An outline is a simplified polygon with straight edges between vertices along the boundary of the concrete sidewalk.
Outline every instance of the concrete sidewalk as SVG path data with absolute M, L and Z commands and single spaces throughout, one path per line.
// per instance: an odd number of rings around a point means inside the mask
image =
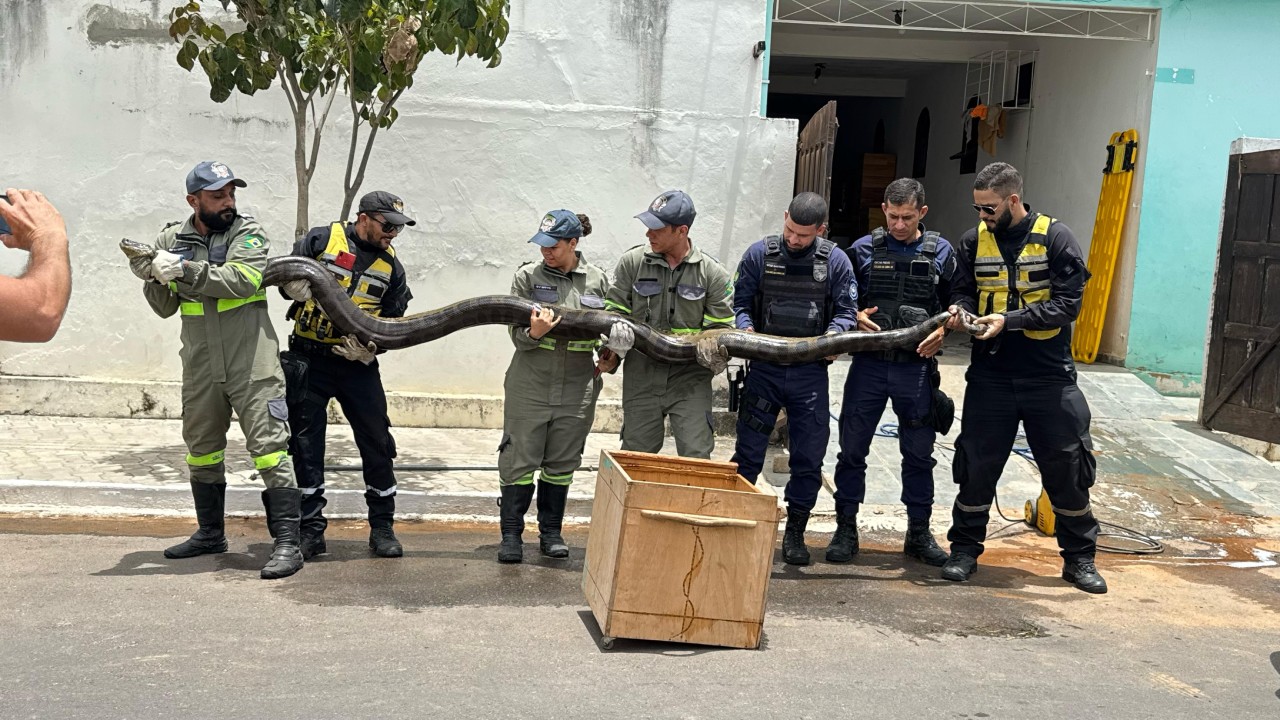
M 1196 399 L 1163 397 L 1121 368 L 1081 367 L 1080 384 L 1092 408 L 1099 477 L 1093 501 L 1098 517 L 1164 538 L 1248 536 L 1275 531 L 1280 520 L 1280 466 L 1245 452 L 1195 424 Z M 192 515 L 179 421 L 76 418 L 0 415 L 0 513 L 111 515 Z M 402 518 L 496 521 L 496 452 L 501 430 L 396 428 L 399 494 L 398 513 Z M 875 438 L 869 463 L 867 502 L 859 519 L 869 531 L 901 532 L 906 524 L 900 503 L 899 456 L 891 425 L 897 419 L 887 410 L 883 436 Z M 229 476 L 228 512 L 260 515 L 259 485 L 238 428 L 233 426 L 227 456 Z M 999 495 L 1005 516 L 1021 516 L 1023 502 L 1039 495 L 1038 477 L 1033 463 L 1014 453 L 1007 464 Z M 594 468 L 601 450 L 619 447 L 616 435 L 597 433 L 588 438 L 583 470 L 571 488 L 570 520 L 587 521 L 594 488 Z M 363 518 L 363 483 L 358 471 L 329 472 L 330 506 L 335 518 Z M 944 532 L 954 494 L 950 464 L 958 423 L 949 436 L 938 439 L 934 528 Z M 348 425 L 333 425 L 329 435 L 330 465 L 355 466 L 360 462 Z M 943 364 L 944 388 L 962 405 L 964 361 L 959 357 L 947 357 Z M 828 488 L 820 496 L 813 531 L 830 531 L 834 504 Z M 767 462 L 765 479 L 781 493 L 786 481 L 785 458 Z M 848 362 L 832 365 L 832 413 L 837 413 Z M 834 421 L 825 474 L 833 474 L 838 450 Z M 718 437 L 715 459 L 728 459 L 733 452 L 731 437 Z M 1008 524 L 996 517 L 992 527 Z M 670 439 L 664 452 L 675 452 Z

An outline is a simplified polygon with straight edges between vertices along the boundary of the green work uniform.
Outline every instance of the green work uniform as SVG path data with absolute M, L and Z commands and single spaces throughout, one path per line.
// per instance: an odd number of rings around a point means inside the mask
M 241 216 L 226 232 L 200 236 L 190 217 L 185 223 L 174 223 L 161 230 L 155 246 L 186 258 L 183 276 L 165 286 L 153 281 L 144 284 L 144 295 L 155 312 L 162 317 L 181 315 L 183 431 L 192 482 L 225 484 L 224 453 L 233 408 L 238 417 L 248 451 L 268 488 L 297 487 L 287 447 L 289 438 L 284 378 L 279 359 L 278 341 L 268 315 L 265 291 L 261 285 L 269 248 L 268 240 L 256 221 Z
M 543 482 L 559 485 L 570 485 L 581 458 L 594 418 L 595 404 L 603 383 L 595 373 L 594 351 L 600 342 L 595 340 L 575 341 L 530 338 L 528 327 L 512 327 L 510 333 L 516 349 L 505 377 L 504 434 L 499 449 L 500 482 L 504 485 L 532 484 L 537 469 Z M 544 305 L 555 305 L 570 309 L 602 309 L 609 286 L 607 274 L 578 255 L 578 266 L 566 274 L 541 262 L 523 264 L 515 273 L 511 293 Z
M 595 406 L 603 382 L 595 373 L 594 349 L 600 344 L 595 340 L 566 341 L 549 338 L 532 339 L 528 327 L 512 327 L 510 333 L 516 349 L 505 377 L 504 434 L 499 449 L 500 484 L 533 484 L 535 470 L 540 470 L 541 481 L 558 485 L 570 485 L 581 458 L 594 418 Z M 570 309 L 603 309 L 609 286 L 607 274 L 578 255 L 578 266 L 568 273 L 548 267 L 544 262 L 526 263 L 515 272 L 511 293 L 544 305 L 555 305 Z
M 677 335 L 697 333 L 707 329 L 733 327 L 734 313 L 732 309 L 733 285 L 728 272 L 720 263 L 691 244 L 690 253 L 673 269 L 662 254 L 647 252 L 647 245 L 639 245 L 628 250 L 619 261 L 605 307 L 662 331 Z M 655 453 L 661 450 L 665 434 L 664 419 L 669 417 L 679 456 L 709 458 L 713 449 L 711 371 L 695 363 L 676 365 L 661 363 L 633 350 L 627 354 L 624 364 L 622 449 Z

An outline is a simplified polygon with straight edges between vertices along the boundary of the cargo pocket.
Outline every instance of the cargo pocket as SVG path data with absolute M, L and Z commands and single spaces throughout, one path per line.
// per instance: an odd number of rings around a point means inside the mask
M 603 309 L 605 306 L 603 298 L 597 295 L 588 294 L 580 295 L 580 303 L 583 307 L 591 309 Z
M 701 300 L 706 297 L 707 292 L 704 287 L 688 284 L 678 284 L 676 287 L 677 294 L 683 299 L 693 301 Z
M 500 454 L 511 445 L 512 437 L 510 433 L 504 433 L 500 442 L 497 448 L 497 452 Z
M 954 446 L 954 453 L 952 467 L 953 482 L 958 485 L 963 486 L 968 482 L 968 476 L 969 478 L 967 455 L 963 445 L 957 441 Z
M 1088 489 L 1094 485 L 1096 480 L 1096 459 L 1094 453 L 1092 441 L 1090 436 L 1088 434 L 1081 436 L 1081 458 L 1079 463 L 1080 481 L 1081 487 Z
M 532 299 L 537 302 L 555 304 L 559 302 L 559 295 L 558 291 L 555 287 L 539 285 L 535 285 L 532 291 Z
M 384 417 L 387 429 L 387 448 L 388 458 L 395 459 L 398 455 L 397 448 L 395 440 L 390 431 L 392 426 L 389 417 Z
M 284 397 L 268 399 L 267 403 L 269 414 L 274 418 L 288 423 L 289 414 L 287 401 Z

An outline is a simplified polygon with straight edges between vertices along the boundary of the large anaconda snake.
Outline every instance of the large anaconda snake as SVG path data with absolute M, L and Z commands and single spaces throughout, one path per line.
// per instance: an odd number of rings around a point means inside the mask
M 551 306 L 562 319 L 547 337 L 564 340 L 593 340 L 609 332 L 614 322 L 628 322 L 635 334 L 635 350 L 662 362 L 678 364 L 697 362 L 696 345 L 699 339 L 710 337 L 732 357 L 781 363 L 809 362 L 838 354 L 914 348 L 948 319 L 948 313 L 942 312 L 913 327 L 879 332 L 853 331 L 817 337 L 791 338 L 727 329 L 709 330 L 694 334 L 668 335 L 645 324 L 604 310 L 582 310 Z M 479 296 L 421 313 L 394 319 L 372 317 L 358 308 L 328 270 L 311 258 L 284 255 L 270 260 L 262 277 L 262 286 L 278 285 L 299 279 L 308 281 L 315 299 L 339 331 L 356 336 L 362 343 L 372 342 L 384 349 L 398 349 L 429 342 L 466 328 L 492 324 L 527 327 L 534 301 L 508 295 Z M 125 239 L 120 241 L 121 250 L 130 258 L 155 256 L 154 247 Z M 979 328 L 968 323 L 966 330 L 975 333 Z

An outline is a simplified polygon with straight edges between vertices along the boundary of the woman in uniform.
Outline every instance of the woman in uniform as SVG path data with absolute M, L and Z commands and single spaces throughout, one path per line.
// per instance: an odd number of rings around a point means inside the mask
M 511 293 L 539 304 L 531 313 L 529 327 L 511 327 L 511 337 L 516 349 L 505 377 L 504 432 L 499 448 L 501 546 L 497 557 L 500 563 L 520 563 L 523 558 L 522 534 L 525 515 L 535 494 L 535 473 L 540 549 L 543 556 L 567 559 L 570 550 L 560 534 L 568 491 L 593 422 L 595 405 L 602 383 L 595 356 L 598 340 L 565 341 L 546 337 L 560 321 L 549 306 L 571 309 L 603 309 L 609 282 L 605 272 L 586 261 L 577 249 L 580 239 L 592 232 L 588 217 L 559 209 L 544 216 L 539 232 L 528 241 L 541 247 L 541 262 L 527 262 L 515 272 Z M 609 370 L 609 363 L 602 361 L 601 369 Z

